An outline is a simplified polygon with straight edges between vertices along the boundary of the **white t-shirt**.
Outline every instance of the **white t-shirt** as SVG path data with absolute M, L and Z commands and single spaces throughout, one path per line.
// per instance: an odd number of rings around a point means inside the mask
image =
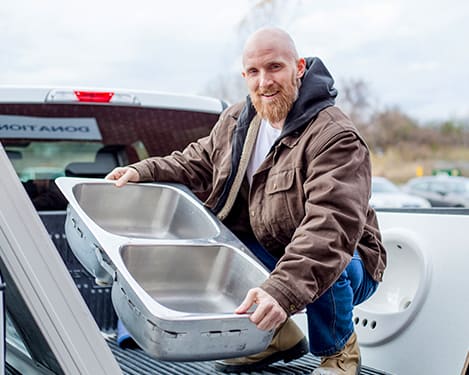
M 246 174 L 250 185 L 252 182 L 253 173 L 254 174 L 265 159 L 267 155 L 275 141 L 280 135 L 282 129 L 277 129 L 273 127 L 267 120 L 262 119 L 252 154 L 246 170 Z

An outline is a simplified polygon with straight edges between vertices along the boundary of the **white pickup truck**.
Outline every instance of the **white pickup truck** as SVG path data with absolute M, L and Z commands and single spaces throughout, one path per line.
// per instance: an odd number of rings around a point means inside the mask
M 1 318 L 5 323 L 0 344 L 0 363 L 5 374 L 179 374 L 216 374 L 211 362 L 165 362 L 157 360 L 140 349 L 120 348 L 115 341 L 116 318 L 112 305 L 109 287 L 98 286 L 71 254 L 63 228 L 67 203 L 52 182 L 57 176 L 102 177 L 113 168 L 151 155 L 166 154 L 207 133 L 225 104 L 215 99 L 120 90 L 0 88 L 0 246 L 0 270 L 3 281 L 4 306 Z M 465 232 L 469 226 L 469 211 L 464 209 L 390 209 L 377 212 L 389 258 L 389 267 L 375 297 L 355 309 L 354 318 L 363 357 L 362 374 L 428 374 L 468 375 L 469 347 L 469 254 Z M 275 364 L 262 374 L 309 374 L 318 363 L 318 359 L 308 355 L 289 364 Z M 297 320 L 304 328 L 304 320 L 299 316 Z

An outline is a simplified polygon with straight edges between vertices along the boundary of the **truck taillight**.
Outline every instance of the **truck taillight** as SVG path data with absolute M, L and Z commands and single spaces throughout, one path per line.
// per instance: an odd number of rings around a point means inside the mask
M 124 92 L 107 91 L 87 90 L 59 89 L 51 89 L 48 93 L 45 99 L 46 102 L 65 103 L 98 103 L 105 104 L 109 103 L 112 104 L 135 105 L 140 105 L 140 101 L 135 94 Z
M 86 102 L 105 103 L 109 103 L 114 95 L 114 93 L 112 92 L 106 92 L 86 91 L 74 91 L 74 93 L 79 102 Z

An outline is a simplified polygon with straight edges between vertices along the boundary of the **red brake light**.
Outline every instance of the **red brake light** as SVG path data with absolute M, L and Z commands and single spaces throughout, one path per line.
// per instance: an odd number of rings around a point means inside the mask
M 90 102 L 109 103 L 112 98 L 115 94 L 112 92 L 103 92 L 83 91 L 74 91 L 74 93 L 77 98 L 79 102 Z
M 52 103 L 90 103 L 103 104 L 126 105 L 140 105 L 140 99 L 134 94 L 129 92 L 117 91 L 102 91 L 90 89 L 81 90 L 79 89 L 74 89 L 61 88 L 57 89 L 52 89 L 46 94 L 45 102 Z

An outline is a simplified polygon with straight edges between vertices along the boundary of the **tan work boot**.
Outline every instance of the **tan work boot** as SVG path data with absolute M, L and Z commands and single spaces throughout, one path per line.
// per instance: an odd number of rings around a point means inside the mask
M 215 362 L 215 369 L 222 372 L 229 373 L 251 372 L 260 370 L 275 362 L 282 360 L 288 362 L 301 357 L 309 352 L 308 342 L 300 328 L 290 319 L 288 319 L 276 332 L 273 337 L 271 343 L 266 350 L 260 353 L 244 357 L 223 360 Z
M 312 372 L 312 375 L 360 375 L 361 359 L 359 346 L 357 341 L 357 337 L 354 331 L 342 350 L 335 354 L 326 357 L 322 357 L 320 367 L 316 369 Z

